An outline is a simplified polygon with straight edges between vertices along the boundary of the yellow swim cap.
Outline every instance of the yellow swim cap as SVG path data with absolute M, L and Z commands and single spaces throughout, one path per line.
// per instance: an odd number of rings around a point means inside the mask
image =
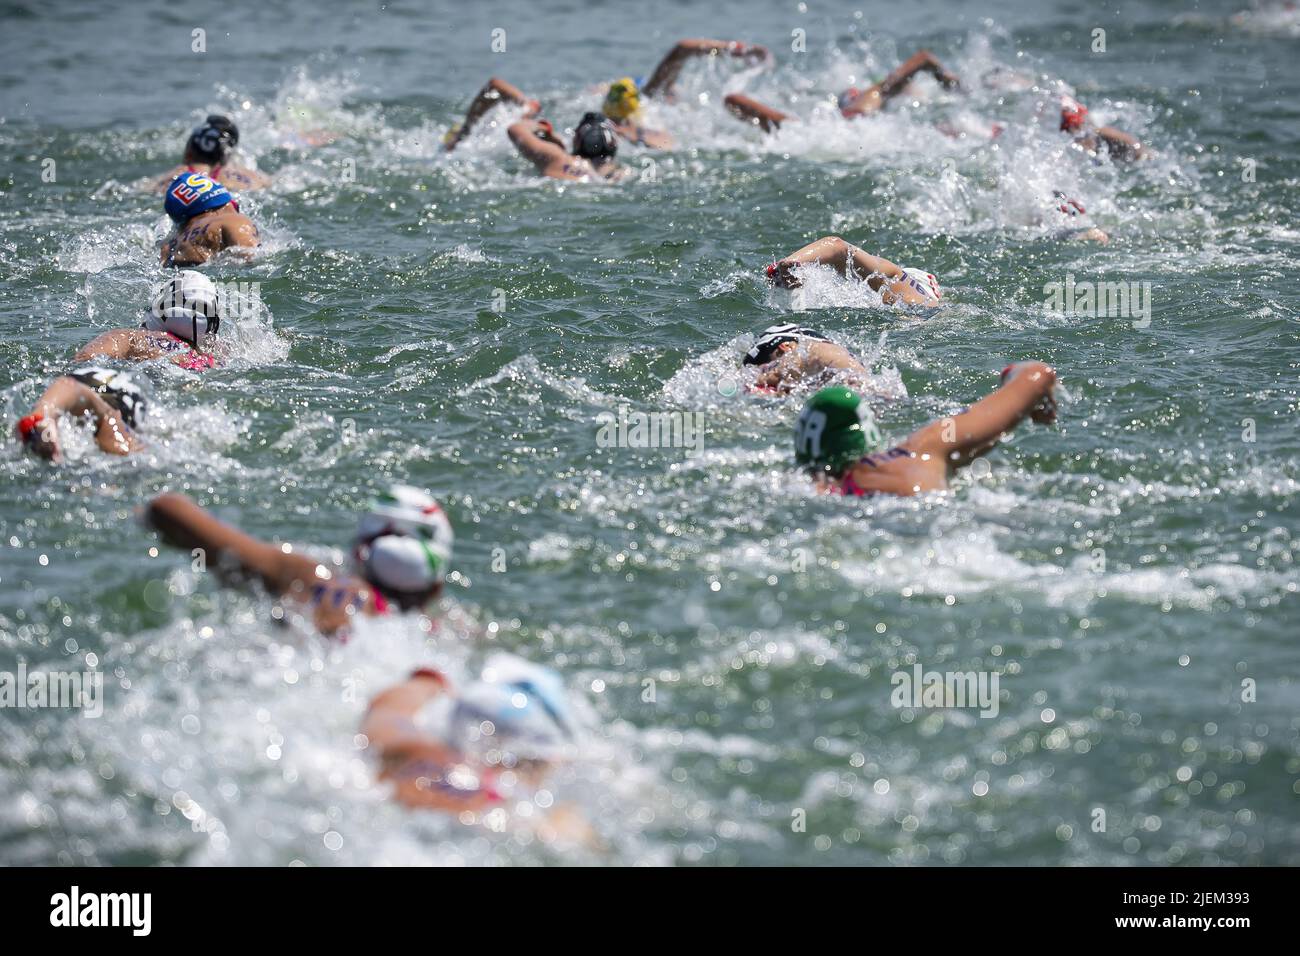
M 635 82 L 631 77 L 625 77 L 610 84 L 601 111 L 608 117 L 617 121 L 623 121 L 638 113 L 640 109 L 639 91 Z

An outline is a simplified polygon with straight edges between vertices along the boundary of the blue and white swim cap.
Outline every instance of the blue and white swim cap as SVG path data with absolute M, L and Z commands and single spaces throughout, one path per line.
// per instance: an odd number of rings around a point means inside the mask
M 572 742 L 576 729 L 573 713 L 560 675 L 551 669 L 499 651 L 488 658 L 479 678 L 467 684 L 453 697 L 443 697 L 426 706 L 417 722 L 460 749 L 475 752 L 498 750 L 521 759 L 551 760 L 561 756 Z
M 234 198 L 227 188 L 202 174 L 186 172 L 180 175 L 168 186 L 165 196 L 165 210 L 171 219 L 178 223 L 183 222 L 203 212 L 220 207 L 228 203 L 233 202 Z

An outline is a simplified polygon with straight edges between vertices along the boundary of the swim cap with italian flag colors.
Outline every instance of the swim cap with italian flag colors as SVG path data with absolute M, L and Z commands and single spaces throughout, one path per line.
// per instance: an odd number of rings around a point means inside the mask
M 857 392 L 844 386 L 831 386 L 820 390 L 809 399 L 798 419 L 795 431 L 795 459 L 800 465 L 838 475 L 866 455 L 881 448 L 883 440 L 868 406 Z
M 183 222 L 199 214 L 233 202 L 234 198 L 226 187 L 199 173 L 183 173 L 175 178 L 167 188 L 164 203 L 165 211 L 172 220 L 178 223 Z
M 906 280 L 921 294 L 930 296 L 936 300 L 943 299 L 942 291 L 936 277 L 932 274 L 928 273 L 923 270 L 911 267 L 903 267 L 902 271 Z
M 216 286 L 208 277 L 194 270 L 184 270 L 155 288 L 149 312 L 141 326 L 147 330 L 166 332 L 197 346 L 205 335 L 217 333 L 220 325 L 219 294 Z
M 439 504 L 428 492 L 406 485 L 394 485 L 372 503 L 369 511 L 360 521 L 354 545 L 354 556 L 367 580 L 405 608 L 417 607 L 433 597 L 445 577 L 451 556 L 454 536 L 450 522 Z

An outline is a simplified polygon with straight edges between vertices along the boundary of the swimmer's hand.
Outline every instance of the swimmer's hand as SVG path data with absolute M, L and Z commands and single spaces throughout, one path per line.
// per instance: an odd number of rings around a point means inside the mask
M 767 274 L 770 282 L 781 288 L 792 289 L 801 287 L 802 283 L 795 270 L 801 263 L 795 260 L 787 258 L 778 261 L 768 267 Z
M 531 99 L 526 102 L 523 116 L 526 118 L 532 118 L 538 116 L 541 111 L 541 104 L 539 100 Z
M 1037 424 L 1049 425 L 1056 423 L 1058 408 L 1054 393 L 1056 382 L 1056 371 L 1040 362 L 1023 361 L 1010 364 L 1003 369 L 1001 378 L 1004 385 L 1027 371 L 1049 375 L 1051 383 L 1046 394 L 1028 411 L 1028 417 Z
M 539 138 L 568 150 L 561 139 L 556 135 L 552 123 L 548 120 L 539 118 L 535 122 L 534 133 Z
M 769 48 L 759 44 L 748 44 L 737 41 L 730 45 L 729 50 L 732 56 L 764 62 L 771 62 L 773 58 Z

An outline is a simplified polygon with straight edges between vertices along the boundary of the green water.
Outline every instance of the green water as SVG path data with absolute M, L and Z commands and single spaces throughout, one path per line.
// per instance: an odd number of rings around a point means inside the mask
M 1297 198 L 1299 194 L 1294 23 L 1152 2 L 1095 18 L 1064 4 L 929 5 L 889 16 L 887 31 L 841 5 L 769 3 L 590 5 L 554 2 L 432 15 L 410 2 L 329 15 L 304 2 L 193 16 L 169 7 L 9 4 L 0 11 L 0 384 L 11 423 L 94 333 L 137 323 L 157 267 L 161 204 L 130 184 L 173 165 L 187 129 L 212 109 L 232 113 L 248 155 L 277 185 L 244 199 L 268 242 L 252 265 L 212 264 L 214 280 L 258 283 L 264 311 L 234 329 L 234 361 L 210 375 L 146 369 L 155 405 L 144 455 L 113 461 L 76 442 L 62 467 L 31 460 L 10 440 L 0 461 L 0 670 L 100 670 L 106 677 L 102 718 L 55 710 L 0 712 L 0 863 L 492 863 L 570 860 L 521 839 L 388 805 L 354 739 L 367 696 L 425 662 L 465 675 L 494 647 L 557 667 L 586 715 L 584 756 L 553 783 L 595 823 L 607 846 L 590 858 L 621 863 L 1293 864 L 1300 862 L 1297 649 Z M 815 275 L 800 317 L 865 355 L 880 343 L 881 429 L 893 439 L 990 391 L 1007 361 L 1036 357 L 1056 364 L 1066 393 L 1056 428 L 1026 427 L 943 497 L 865 503 L 818 497 L 789 467 L 797 403 L 735 395 L 739 358 L 759 329 L 790 317 L 791 301 L 760 281 L 764 263 L 828 232 L 940 277 L 949 305 L 923 322 L 882 307 L 859 287 Z M 308 547 L 347 549 L 357 510 L 389 480 L 428 486 L 446 504 L 457 532 L 454 576 L 436 628 L 412 619 L 365 626 L 342 648 L 272 622 L 267 598 L 223 589 L 139 526 L 134 509 L 162 490 L 182 490 L 245 530 Z M 488 74 L 504 75 L 544 101 L 558 128 L 593 106 L 593 83 L 647 71 L 676 38 L 739 32 L 777 52 L 772 71 L 693 65 L 678 104 L 657 109 L 681 143 L 671 154 L 623 153 L 638 177 L 618 189 L 540 182 L 496 129 L 483 128 L 449 161 L 438 140 Z M 825 110 L 826 95 L 879 75 L 924 43 L 967 79 L 1003 63 L 1038 79 L 1037 90 L 926 96 L 880 118 L 848 125 Z M 1065 149 L 1051 122 L 1056 80 L 1160 153 L 1142 166 L 1120 169 Z M 893 707 L 891 675 L 923 668 L 998 674 L 999 713 Z M 703 451 L 600 447 L 597 417 L 625 405 L 639 412 L 702 412 Z M 1150 320 L 1043 312 L 1044 284 L 1068 279 L 1150 283 Z M 1078 197 L 1114 241 L 1104 248 L 1057 243 L 1037 214 L 1053 187 Z M 737 88 L 806 117 L 769 140 L 738 125 L 718 104 Z M 938 121 L 1010 125 L 997 142 L 937 134 Z M 334 144 L 303 150 L 292 136 L 304 127 L 334 130 Z M 207 19 L 209 54 L 190 56 L 190 30 Z M 1089 51 L 1095 26 L 1108 29 L 1108 52 Z M 489 51 L 494 27 L 508 30 L 507 53 Z M 806 29 L 807 53 L 789 51 L 793 29 Z

